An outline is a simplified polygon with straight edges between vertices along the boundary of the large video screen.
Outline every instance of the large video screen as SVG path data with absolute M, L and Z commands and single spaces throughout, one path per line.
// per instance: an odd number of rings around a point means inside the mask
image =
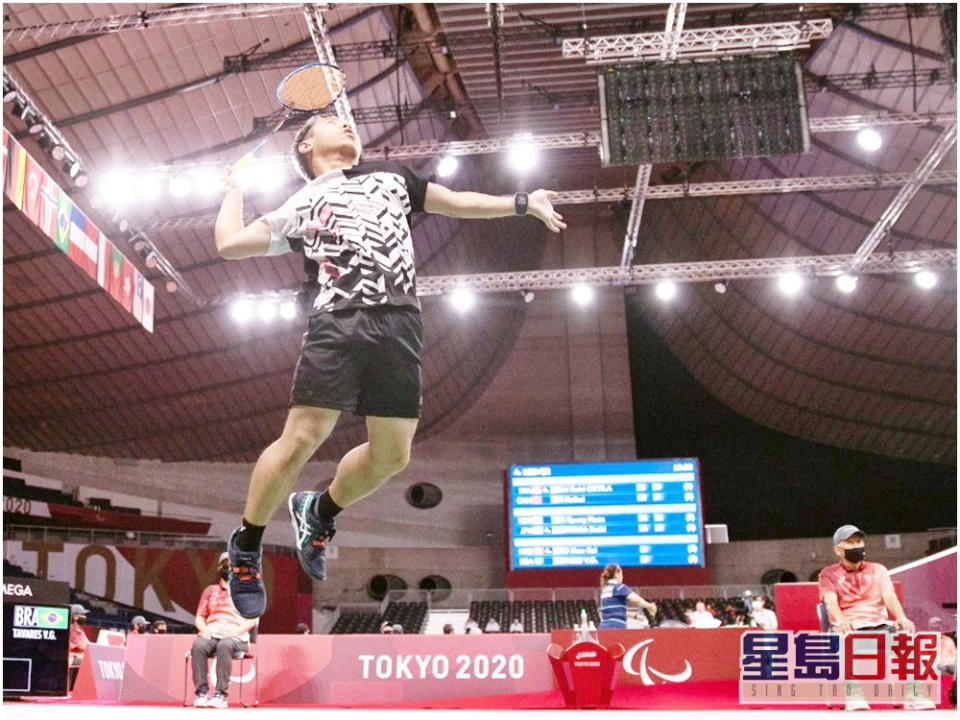
M 585 464 L 533 465 L 513 465 L 508 470 L 508 503 L 510 570 L 601 567 L 613 562 L 625 567 L 691 567 L 704 565 L 702 522 L 698 461 L 692 458 Z

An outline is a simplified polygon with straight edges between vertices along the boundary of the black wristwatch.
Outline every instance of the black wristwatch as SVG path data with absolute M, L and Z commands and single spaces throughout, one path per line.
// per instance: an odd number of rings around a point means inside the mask
M 524 192 L 519 192 L 515 194 L 515 214 L 518 216 L 522 216 L 527 213 L 528 201 L 528 195 Z

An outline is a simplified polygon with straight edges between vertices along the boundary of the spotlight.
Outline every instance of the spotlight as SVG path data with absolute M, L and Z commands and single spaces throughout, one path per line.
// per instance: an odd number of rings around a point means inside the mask
M 856 289 L 857 283 L 857 277 L 845 273 L 840 275 L 836 279 L 836 283 L 839 290 L 847 295 L 851 293 Z
M 451 155 L 447 155 L 442 157 L 437 166 L 436 170 L 438 177 L 449 177 L 457 170 L 459 162 L 458 162 L 457 158 Z
M 715 291 L 719 294 L 723 294 L 727 291 L 727 287 L 726 282 L 722 281 L 718 281 L 713 286 Z
M 194 185 L 201 194 L 208 196 L 217 194 L 221 185 L 221 175 L 212 169 L 206 169 L 198 172 L 194 177 Z
M 922 270 L 916 274 L 914 279 L 917 285 L 925 290 L 933 288 L 937 283 L 937 275 L 931 271 L 927 270 Z
M 91 194 L 90 201 L 91 207 L 98 210 L 102 208 L 104 204 L 104 200 L 102 196 L 98 193 Z
M 257 177 L 258 189 L 269 192 L 274 190 L 282 186 L 287 176 L 286 168 L 276 163 L 266 163 L 258 169 Z
M 292 319 L 296 316 L 297 310 L 296 303 L 292 301 L 288 301 L 281 304 L 280 309 L 280 313 L 281 317 L 288 320 Z
M 50 152 L 51 156 L 55 161 L 59 162 L 63 160 L 66 156 L 66 151 L 64 147 L 59 144 L 55 144 Z
M 475 305 L 476 299 L 473 291 L 467 288 L 460 287 L 455 289 L 450 293 L 449 298 L 450 305 L 458 312 L 463 313 L 469 311 Z
M 39 117 L 32 113 L 28 113 L 25 119 L 28 129 L 28 133 L 35 135 L 40 133 L 45 129 L 45 125 Z
M 81 171 L 74 179 L 74 183 L 76 187 L 81 188 L 85 187 L 89 181 L 89 177 L 86 173 Z
M 154 269 L 158 266 L 158 258 L 156 252 L 150 251 L 147 255 L 145 259 L 145 264 L 147 268 Z
M 534 292 L 527 290 L 520 290 L 524 303 L 529 304 L 534 300 L 535 296 Z
M 779 277 L 778 282 L 778 287 L 783 294 L 791 297 L 797 295 L 801 290 L 803 286 L 803 279 L 797 272 L 787 272 Z
M 17 97 L 13 103 L 12 108 L 13 114 L 23 120 L 29 112 L 29 108 L 21 97 Z
M 878 132 L 870 128 L 866 128 L 857 133 L 857 141 L 861 148 L 869 152 L 873 152 L 879 149 L 882 144 L 882 139 Z
M 147 173 L 140 177 L 137 183 L 137 191 L 141 198 L 148 200 L 152 200 L 157 198 L 161 190 L 161 182 L 159 177 L 152 173 Z
M 669 301 L 675 297 L 677 290 L 675 283 L 669 280 L 665 280 L 657 283 L 655 290 L 656 296 L 663 301 Z
M 267 323 L 275 317 L 277 310 L 275 303 L 270 299 L 263 299 L 257 305 L 257 314 L 260 320 Z
M 172 294 L 177 292 L 179 288 L 178 283 L 172 279 L 168 279 L 165 285 L 167 292 Z
M 98 192 L 110 203 L 116 207 L 122 207 L 128 203 L 132 198 L 132 182 L 130 178 L 119 171 L 114 170 L 103 176 L 98 185 Z
M 571 297 L 574 303 L 582 307 L 590 304 L 594 297 L 594 289 L 590 286 L 581 284 L 574 286 L 571 290 Z
M 234 302 L 231 308 L 231 314 L 234 320 L 239 323 L 244 324 L 248 322 L 253 318 L 254 312 L 254 306 L 252 301 L 247 299 L 242 299 Z
M 529 139 L 521 137 L 513 142 L 509 150 L 508 161 L 511 167 L 518 173 L 523 174 L 531 170 L 536 165 L 538 157 L 538 153 L 536 148 Z
M 129 221 L 125 218 L 120 218 L 118 225 L 119 229 L 123 234 L 129 229 L 130 225 Z
M 8 88 L 4 88 L 4 92 L 2 100 L 4 104 L 11 102 L 18 97 L 18 92 L 16 89 Z
M 170 180 L 169 189 L 171 195 L 175 197 L 184 197 L 189 194 L 192 188 L 191 181 L 185 176 L 179 175 L 174 177 Z
M 454 110 L 450 110 L 449 113 L 449 118 L 452 119 L 456 119 L 457 117 L 457 112 Z
M 64 169 L 68 174 L 71 179 L 75 179 L 80 172 L 81 166 L 79 160 L 75 159 L 67 159 L 64 165 Z

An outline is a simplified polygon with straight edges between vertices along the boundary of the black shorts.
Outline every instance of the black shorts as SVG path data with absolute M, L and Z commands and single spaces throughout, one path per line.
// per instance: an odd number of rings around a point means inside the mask
M 295 372 L 291 394 L 291 406 L 309 406 L 351 411 L 362 416 L 419 418 L 421 406 L 421 373 L 422 325 L 420 311 L 414 307 L 380 306 L 321 313 L 310 316 Z

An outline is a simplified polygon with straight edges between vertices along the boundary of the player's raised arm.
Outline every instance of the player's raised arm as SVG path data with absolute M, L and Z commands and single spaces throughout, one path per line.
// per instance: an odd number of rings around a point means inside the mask
M 497 196 L 467 191 L 454 191 L 435 183 L 428 183 L 424 203 L 425 212 L 441 214 L 452 217 L 482 219 L 529 214 L 541 220 L 551 231 L 556 233 L 567 227 L 563 220 L 562 215 L 554 210 L 551 201 L 557 197 L 557 192 L 541 189 L 528 193 L 518 193 L 513 196 Z
M 215 239 L 217 250 L 220 256 L 226 259 L 238 259 L 264 255 L 269 248 L 270 238 L 269 226 L 262 220 L 257 220 L 245 227 L 243 223 L 242 192 L 237 172 L 231 171 L 226 181 L 226 190 L 222 204 L 215 223 Z

